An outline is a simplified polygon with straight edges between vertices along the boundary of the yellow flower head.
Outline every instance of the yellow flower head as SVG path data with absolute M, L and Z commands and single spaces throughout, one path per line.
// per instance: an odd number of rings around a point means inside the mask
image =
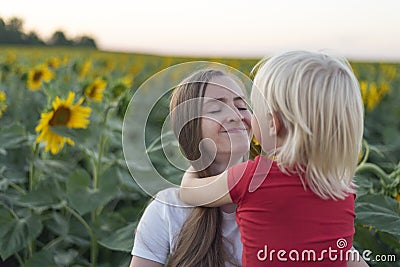
M 381 101 L 384 96 L 389 92 L 390 92 L 390 85 L 387 83 L 381 82 L 383 83 L 378 84 L 374 82 L 361 81 L 360 84 L 360 88 L 363 102 L 369 111 L 372 111 Z
M 61 59 L 61 64 L 66 65 L 69 63 L 70 59 L 69 57 L 65 56 Z
M 0 91 L 0 103 L 1 103 L 5 102 L 6 98 L 6 94 L 4 92 Z
M 254 145 L 259 146 L 260 145 L 258 141 L 255 136 L 253 136 L 252 141 L 254 144 Z
M 121 83 L 127 87 L 128 88 L 130 88 L 132 86 L 133 82 L 133 77 L 128 75 L 129 76 L 126 76 L 121 79 Z
M 103 63 L 103 65 L 106 71 L 110 71 L 109 72 L 113 70 L 115 66 L 115 62 L 113 60 L 109 59 L 105 59 Z
M 101 78 L 96 78 L 93 82 L 86 87 L 84 94 L 89 98 L 95 101 L 101 102 L 103 97 L 103 92 L 105 89 L 107 85 L 107 82 Z
M 127 89 L 132 87 L 133 81 L 133 77 L 128 75 L 128 76 L 123 77 L 118 80 L 115 86 L 112 87 L 111 90 L 112 99 L 115 100 L 123 94 Z
M 64 126 L 70 128 L 87 128 L 91 111 L 89 107 L 82 107 L 83 97 L 77 103 L 73 104 L 73 101 L 76 93 L 70 92 L 66 100 L 61 99 L 58 97 L 52 102 L 52 109 L 48 112 L 41 114 L 41 118 L 39 123 L 35 129 L 36 132 L 40 132 L 36 140 L 37 143 L 44 141 L 46 144 L 45 150 L 48 151 L 50 150 L 52 154 L 57 154 L 63 147 L 66 142 L 73 146 L 75 142 L 71 139 L 60 135 L 51 130 L 51 126 Z
M 91 61 L 90 60 L 86 60 L 81 66 L 78 73 L 79 78 L 81 78 L 86 75 L 89 71 L 92 65 Z
M 9 51 L 7 54 L 6 61 L 7 62 L 5 63 L 12 64 L 16 61 L 17 55 L 15 51 Z
M 360 89 L 362 98 L 364 105 L 366 105 L 368 97 L 368 85 L 367 81 L 360 81 Z
M 49 67 L 54 68 L 58 68 L 61 64 L 61 60 L 59 58 L 55 57 L 48 59 L 47 63 Z
M 380 71 L 382 72 L 385 79 L 385 80 L 390 81 L 391 81 L 396 77 L 397 69 L 395 66 L 387 64 L 381 64 L 380 67 Z
M 54 77 L 54 73 L 49 69 L 47 65 L 39 65 L 28 72 L 28 76 L 27 85 L 28 89 L 33 90 L 39 90 L 41 86 L 43 81 L 48 82 Z
M 139 62 L 137 62 L 130 67 L 130 71 L 129 72 L 134 75 L 135 75 L 140 72 L 143 65 L 140 64 L 144 64 L 144 62 L 140 62 L 140 59 L 138 60 Z M 174 71 L 173 73 L 175 73 Z
M 6 94 L 4 92 L 0 91 L 0 119 L 2 116 L 3 112 L 7 109 L 7 105 L 5 104 L 6 98 Z

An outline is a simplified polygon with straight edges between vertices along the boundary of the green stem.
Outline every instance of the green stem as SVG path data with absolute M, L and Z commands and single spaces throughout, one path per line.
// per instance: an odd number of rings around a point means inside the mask
M 400 161 L 394 170 L 389 176 L 391 179 L 395 179 L 396 177 L 400 176 Z
M 98 148 L 97 158 L 94 164 L 93 169 L 93 182 L 92 186 L 94 190 L 98 189 L 99 178 L 100 172 L 101 174 L 102 162 L 102 158 L 104 151 L 104 147 L 106 143 L 107 139 L 105 135 L 101 132 L 100 140 Z M 107 121 L 109 112 L 112 108 L 115 108 L 115 106 L 108 106 L 105 110 L 105 112 L 103 120 L 101 125 L 101 129 L 105 129 Z M 97 212 L 92 212 L 91 216 L 92 222 L 95 222 L 97 216 L 100 214 L 101 210 L 97 210 Z
M 24 266 L 23 260 L 22 260 L 21 256 L 17 253 L 14 254 L 14 255 L 17 260 L 19 264 L 19 266 Z
M 9 185 L 17 191 L 23 195 L 27 194 L 26 193 L 26 192 L 23 188 L 16 184 L 12 182 L 10 182 Z
M 52 247 L 61 242 L 64 238 L 61 236 L 58 237 L 54 239 L 45 246 L 43 248 L 44 250 L 48 250 Z
M 93 164 L 93 182 L 92 186 L 94 190 L 97 190 L 98 189 L 99 177 L 101 170 L 102 164 L 101 166 L 102 161 L 102 157 L 105 143 L 105 136 L 102 134 L 100 138 L 100 143 L 98 148 L 98 152 L 97 156 L 98 156 L 96 160 Z M 97 217 L 100 214 L 96 211 L 93 211 L 91 214 L 91 219 L 93 223 L 95 222 Z
M 34 250 L 34 241 L 30 241 L 28 245 L 29 258 L 31 258 L 33 256 Z
M 17 214 L 10 208 L 4 204 L 2 203 L 0 203 L 0 205 L 7 209 L 16 220 L 19 220 L 19 218 Z
M 37 156 L 38 148 L 38 143 L 35 143 L 32 153 L 32 158 L 30 163 L 29 172 L 29 192 L 33 192 L 33 188 L 36 182 L 35 179 L 35 164 L 34 164 L 36 156 Z M 35 250 L 35 241 L 33 240 L 29 242 L 28 247 L 29 258 L 32 257 Z M 30 209 L 30 213 L 32 213 L 32 209 Z
M 97 159 L 94 167 L 93 184 L 93 189 L 97 189 L 98 187 L 98 177 L 100 173 L 101 169 L 101 166 L 103 151 L 105 143 L 105 139 L 106 139 L 103 133 L 101 133 L 99 146 L 98 147 Z M 103 120 L 101 124 L 101 129 L 103 129 L 105 128 L 109 112 L 112 107 L 113 106 L 110 106 L 105 109 L 105 114 Z
M 373 173 L 381 179 L 384 183 L 386 185 L 390 183 L 392 183 L 391 182 L 388 176 L 380 167 L 375 164 L 371 163 L 362 163 L 364 164 L 360 164 L 356 169 L 355 173 L 357 173 L 365 171 L 369 171 Z
M 105 143 L 105 137 L 103 133 L 100 138 L 100 143 L 98 149 L 98 153 L 97 155 L 98 157 L 96 161 L 95 168 L 93 183 L 93 189 L 97 189 L 98 187 L 98 181 L 99 175 L 101 172 L 101 167 L 103 151 Z
M 30 163 L 29 174 L 29 191 L 30 193 L 33 189 L 34 183 L 35 183 L 34 179 L 35 167 L 35 163 L 34 165 L 35 158 L 37 154 L 38 148 L 38 144 L 36 143 L 33 149 L 32 155 L 32 159 Z
M 365 164 L 368 159 L 370 151 L 369 145 L 368 144 L 365 139 L 364 139 L 362 143 L 363 143 L 363 145 L 365 148 L 366 149 L 365 154 L 360 164 L 359 165 Z
M 91 261 L 91 266 L 94 267 L 96 266 L 97 252 L 97 241 L 95 236 L 91 228 L 83 218 L 74 210 L 68 206 L 65 206 L 65 209 L 79 221 L 84 226 L 88 233 L 90 237 L 91 241 L 91 255 L 90 253 Z
M 93 189 L 97 189 L 98 185 L 98 172 L 99 168 L 97 163 L 98 162 L 93 159 L 92 162 L 93 174 L 93 178 L 92 185 Z

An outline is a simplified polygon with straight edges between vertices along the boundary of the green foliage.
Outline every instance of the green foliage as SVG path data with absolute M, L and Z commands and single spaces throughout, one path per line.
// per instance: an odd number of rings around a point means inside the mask
M 356 213 L 357 217 L 355 221 L 356 233 L 354 239 L 356 247 L 361 251 L 368 250 L 372 251 L 372 260 L 378 255 L 395 255 L 397 262 L 383 262 L 371 261 L 367 263 L 373 266 L 400 266 L 400 145 L 400 122 L 399 118 L 400 112 L 400 92 L 399 87 L 400 81 L 398 64 L 380 63 L 352 63 L 360 82 L 369 83 L 370 92 L 367 99 L 364 91 L 363 99 L 366 107 L 364 135 L 363 158 L 357 169 L 355 180 L 357 186 Z M 372 94 L 372 90 L 376 89 L 376 93 Z M 382 92 L 385 88 L 390 90 Z
M 400 161 L 396 164 L 389 162 L 383 158 L 383 154 L 373 146 L 372 148 L 364 141 L 364 157 L 356 171 L 355 181 L 357 186 L 357 195 L 355 211 L 357 216 L 355 221 L 356 229 L 356 234 L 354 239 L 356 246 L 360 251 L 364 250 L 368 250 L 372 251 L 372 259 L 378 255 L 395 255 L 396 259 L 400 259 Z M 373 266 L 399 266 L 391 262 L 368 262 Z M 369 162 L 370 158 L 375 158 L 376 162 Z
M 136 224 L 130 224 L 120 229 L 108 236 L 106 236 L 102 239 L 98 242 L 103 246 L 109 249 L 113 250 L 129 252 L 132 250 L 132 231 L 136 226 Z

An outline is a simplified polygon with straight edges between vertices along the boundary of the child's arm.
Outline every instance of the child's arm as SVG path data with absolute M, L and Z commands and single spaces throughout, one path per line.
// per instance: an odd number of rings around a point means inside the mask
M 228 179 L 227 171 L 226 171 L 219 175 L 210 177 L 200 178 L 196 177 L 193 171 L 193 168 L 189 168 L 183 176 L 180 189 L 180 198 L 185 202 L 191 205 L 197 206 L 216 207 L 231 203 L 233 203 L 229 193 L 228 183 L 227 179 Z

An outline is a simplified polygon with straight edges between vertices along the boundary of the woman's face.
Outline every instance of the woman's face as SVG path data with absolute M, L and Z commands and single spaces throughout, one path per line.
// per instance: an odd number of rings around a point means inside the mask
M 203 140 L 206 138 L 211 139 L 204 142 L 205 151 L 216 151 L 216 159 L 221 158 L 231 157 L 236 161 L 249 151 L 251 124 L 251 114 L 247 107 L 243 93 L 239 85 L 233 80 L 226 76 L 217 76 L 210 81 L 206 88 L 202 110 L 202 119 L 201 123 L 202 129 L 202 136 Z

